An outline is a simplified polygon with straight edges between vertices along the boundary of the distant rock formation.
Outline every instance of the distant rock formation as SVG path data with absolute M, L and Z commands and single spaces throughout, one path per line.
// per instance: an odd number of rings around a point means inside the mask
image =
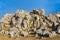
M 10 36 L 11 37 L 23 37 L 28 36 L 41 37 L 50 37 L 55 36 L 60 34 L 60 13 L 54 14 L 45 15 L 45 13 L 44 9 L 39 10 L 35 10 L 35 9 L 31 12 L 27 12 L 23 10 L 19 10 L 14 14 L 7 14 L 1 19 L 0 20 L 0 33 L 2 34 L 6 34 Z

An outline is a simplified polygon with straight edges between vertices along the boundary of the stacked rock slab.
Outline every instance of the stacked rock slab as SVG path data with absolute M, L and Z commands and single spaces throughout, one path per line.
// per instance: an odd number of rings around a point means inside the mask
M 36 10 L 35 8 L 32 12 L 28 12 L 23 10 L 19 10 L 14 14 L 7 14 L 1 19 L 0 20 L 0 33 L 2 34 L 6 34 L 10 36 L 11 37 L 17 37 L 15 38 L 19 37 L 23 37 L 31 35 L 35 37 L 49 37 L 54 36 L 58 34 L 59 36 L 60 32 L 60 13 L 54 14 L 45 15 L 45 13 L 44 9 Z

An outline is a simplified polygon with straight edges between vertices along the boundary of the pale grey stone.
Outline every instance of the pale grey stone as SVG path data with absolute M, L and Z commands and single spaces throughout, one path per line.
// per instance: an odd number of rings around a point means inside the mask
M 25 36 L 28 36 L 28 32 L 22 31 L 21 34 Z

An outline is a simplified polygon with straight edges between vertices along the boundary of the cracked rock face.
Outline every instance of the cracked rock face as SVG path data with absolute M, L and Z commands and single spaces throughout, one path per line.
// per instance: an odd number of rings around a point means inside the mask
M 50 14 L 47 16 L 46 17 L 44 9 L 36 10 L 35 8 L 32 12 L 28 12 L 23 10 L 19 10 L 14 14 L 7 14 L 1 19 L 0 20 L 0 33 L 2 34 L 6 34 L 11 36 L 12 37 L 18 37 L 25 36 L 23 37 L 31 35 L 43 37 L 50 37 L 55 35 L 56 34 L 60 34 L 60 25 L 59 27 L 60 23 L 60 13 L 54 14 Z

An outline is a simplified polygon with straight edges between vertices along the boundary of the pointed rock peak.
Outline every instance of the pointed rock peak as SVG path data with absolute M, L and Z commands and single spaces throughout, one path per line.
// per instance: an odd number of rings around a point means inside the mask
M 45 13 L 44 9 L 36 10 L 38 9 L 33 9 L 33 12 L 32 13 L 40 15 L 45 15 Z
M 45 10 L 44 9 L 40 9 L 39 12 L 40 15 L 45 15 Z
M 43 9 L 39 9 L 44 12 L 46 11 Z
M 33 9 L 33 13 L 35 14 L 39 14 L 38 11 L 39 10 Z
M 24 13 L 26 12 L 23 10 L 18 11 Z
M 60 13 L 59 11 L 56 15 L 56 16 L 60 17 Z
M 16 13 L 17 13 L 21 10 L 17 10 Z
M 16 13 L 21 13 L 19 12 L 24 13 L 26 12 L 26 11 L 22 9 L 23 10 L 17 10 Z
M 23 10 L 17 10 L 15 15 L 25 15 L 27 12 Z
M 1 19 L 3 19 L 11 18 L 14 14 L 7 14 L 9 13 L 5 14 L 3 18 Z

